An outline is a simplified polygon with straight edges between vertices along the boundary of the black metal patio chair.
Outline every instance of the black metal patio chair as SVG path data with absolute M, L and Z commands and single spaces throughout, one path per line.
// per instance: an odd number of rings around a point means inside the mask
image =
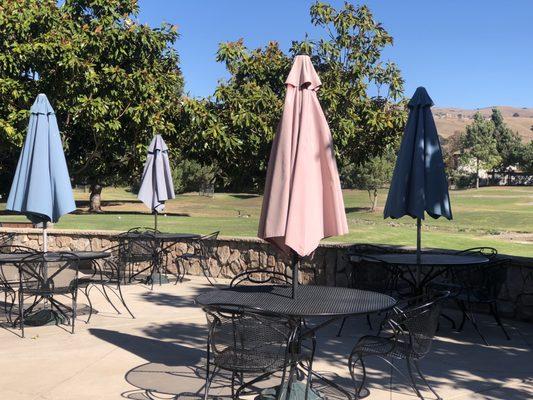
M 91 269 L 80 269 L 79 274 L 78 284 L 80 292 L 84 295 L 88 302 L 89 312 L 86 323 L 89 323 L 94 310 L 92 305 L 91 294 L 92 290 L 97 290 L 111 306 L 117 314 L 122 314 L 115 304 L 114 299 L 118 300 L 132 318 L 135 318 L 123 295 L 122 286 L 124 282 L 123 274 L 125 271 L 124 264 L 121 264 L 118 255 L 118 250 L 119 246 L 116 245 L 104 250 L 111 253 L 111 258 L 91 261 Z
M 420 369 L 418 361 L 428 355 L 437 327 L 442 303 L 449 295 L 449 291 L 411 299 L 403 309 L 396 307 L 394 313 L 387 321 L 392 331 L 390 335 L 363 336 L 355 346 L 349 358 L 349 369 L 354 384 L 356 399 L 362 395 L 366 380 L 366 373 L 365 358 L 372 356 L 379 357 L 405 378 L 405 374 L 388 359 L 397 359 L 406 361 L 410 385 L 418 397 L 424 399 L 419 390 L 413 372 L 413 365 L 422 380 L 434 395 L 439 399 L 442 399 L 429 384 Z M 355 369 L 360 362 L 363 376 L 361 382 L 357 384 Z
M 481 338 L 486 346 L 488 343 L 479 326 L 474 312 L 476 307 L 481 307 L 486 306 L 496 322 L 503 332 L 508 341 L 510 337 L 499 315 L 498 306 L 498 300 L 500 292 L 506 280 L 506 275 L 507 271 L 506 266 L 509 260 L 492 258 L 488 264 L 479 265 L 468 268 L 456 268 L 452 270 L 453 280 L 456 290 L 453 297 L 462 313 L 462 319 L 458 331 L 462 330 L 467 320 L 472 324 L 475 330 Z
M 232 398 L 237 399 L 247 390 L 257 383 L 270 377 L 274 374 L 281 372 L 281 381 L 275 397 L 277 400 L 290 398 L 289 393 L 296 369 L 296 364 L 303 359 L 298 342 L 299 321 L 294 320 L 284 316 L 233 305 L 214 305 L 204 308 L 207 317 L 208 331 L 206 381 L 204 399 L 208 398 L 210 385 L 215 374 L 220 370 L 231 372 L 231 392 Z M 310 386 L 310 373 L 306 387 L 306 394 Z M 252 379 L 245 383 L 244 378 L 251 375 Z M 239 388 L 235 389 L 237 377 L 240 384 Z M 309 359 L 311 369 L 312 355 Z
M 230 283 L 230 287 L 234 287 L 242 285 L 262 285 L 266 284 L 273 285 L 292 285 L 292 277 L 287 274 L 269 269 L 252 269 L 241 272 L 234 277 Z
M 218 241 L 219 231 L 217 231 L 203 236 L 192 241 L 193 252 L 182 254 L 175 259 L 175 262 L 177 277 L 175 284 L 182 282 L 188 271 L 187 269 L 187 265 L 196 260 L 198 262 L 203 274 L 208 281 L 210 285 L 214 286 L 215 278 L 212 273 L 209 260 L 213 258 L 216 254 L 218 246 Z
M 147 283 L 151 282 L 153 284 L 152 276 L 156 269 L 160 263 L 159 257 L 161 257 L 160 244 L 156 237 L 157 231 L 151 228 L 137 227 L 119 235 L 118 240 L 118 261 L 123 272 L 124 283 L 129 284 L 135 281 Z
M 16 302 L 17 294 L 20 285 L 19 282 L 20 276 L 19 269 L 15 263 L 4 263 L 0 265 L 0 292 L 4 292 L 4 312 L 6 319 L 9 323 L 13 323 L 13 310 Z M 0 254 L 11 254 L 15 253 L 22 254 L 35 254 L 37 251 L 29 247 L 17 245 L 0 245 Z
M 498 258 L 498 253 L 496 249 L 491 247 L 476 247 L 452 253 L 456 255 L 469 255 L 487 258 L 489 263 L 482 263 L 472 266 L 452 266 L 441 281 L 431 283 L 430 288 L 434 290 L 445 290 L 451 293 L 449 299 L 455 301 L 462 314 L 462 319 L 457 331 L 462 331 L 467 320 L 471 322 L 476 332 L 487 346 L 488 344 L 478 325 L 474 310 L 476 306 L 487 306 L 490 313 L 501 328 L 506 338 L 510 339 L 498 313 L 497 300 L 505 280 L 506 270 L 505 266 L 508 260 Z M 449 316 L 443 315 L 452 322 L 455 329 L 455 323 Z
M 388 247 L 368 244 L 354 244 L 348 249 L 345 256 L 352 265 L 351 270 L 345 269 L 337 272 L 345 273 L 347 278 L 348 287 L 356 289 L 373 291 L 389 295 L 396 298 L 402 296 L 407 289 L 401 286 L 400 282 L 401 270 L 395 266 L 373 258 L 371 254 L 386 254 L 395 253 L 394 249 Z M 344 318 L 336 336 L 340 337 L 346 322 L 348 318 Z M 373 329 L 370 315 L 366 316 L 369 328 Z
M 17 263 L 20 275 L 18 296 L 19 304 L 19 314 L 18 321 L 24 338 L 25 318 L 30 315 L 37 305 L 42 304 L 49 309 L 50 313 L 56 316 L 56 325 L 61 320 L 65 319 L 71 326 L 71 333 L 74 333 L 77 310 L 78 275 L 79 258 L 73 253 L 59 253 L 55 252 L 52 254 L 44 252 L 30 255 Z M 24 303 L 27 298 L 34 298 L 32 304 L 25 310 Z M 61 301 L 64 296 L 71 301 L 71 306 L 67 306 Z

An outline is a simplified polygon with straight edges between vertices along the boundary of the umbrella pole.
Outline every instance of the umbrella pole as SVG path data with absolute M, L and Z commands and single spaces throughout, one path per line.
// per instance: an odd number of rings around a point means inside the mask
M 416 278 L 417 282 L 417 286 L 420 282 L 420 272 L 421 252 L 421 219 L 417 217 L 417 247 L 416 251 L 417 271 L 417 276 Z
M 154 211 L 155 215 L 155 228 L 154 228 L 156 232 L 158 229 L 158 212 L 156 211 Z
M 297 294 L 298 278 L 298 271 L 300 262 L 300 258 L 298 254 L 294 251 L 293 250 L 292 259 L 292 278 L 293 282 L 292 289 L 292 299 L 296 299 Z
M 47 225 L 47 221 L 44 221 L 43 224 L 43 251 L 46 252 L 48 251 L 48 242 Z

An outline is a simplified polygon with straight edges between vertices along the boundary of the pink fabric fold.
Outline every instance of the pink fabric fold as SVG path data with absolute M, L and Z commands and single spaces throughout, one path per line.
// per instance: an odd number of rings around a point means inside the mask
M 297 56 L 287 80 L 287 89 L 283 113 L 272 147 L 268 168 L 264 197 L 259 226 L 258 236 L 272 243 L 288 254 L 291 249 L 301 256 L 309 255 L 314 251 L 323 238 L 346 234 L 348 230 L 340 182 L 333 150 L 332 137 L 324 114 L 319 103 L 316 92 L 321 84 L 320 80 L 308 56 Z

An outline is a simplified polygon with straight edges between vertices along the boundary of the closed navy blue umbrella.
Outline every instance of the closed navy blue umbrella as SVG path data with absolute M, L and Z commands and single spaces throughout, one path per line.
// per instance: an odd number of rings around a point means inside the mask
M 43 223 L 44 231 L 44 250 L 47 251 L 46 230 L 46 222 L 57 222 L 62 215 L 72 212 L 76 209 L 69 176 L 55 113 L 45 94 L 39 94 L 30 110 L 30 115 L 26 138 L 21 152 L 7 203 L 6 209 L 25 214 L 33 223 Z
M 407 215 L 417 219 L 417 254 L 420 255 L 421 239 L 420 235 L 421 223 L 426 213 L 433 218 L 444 217 L 451 220 L 452 214 L 448 190 L 448 183 L 445 171 L 441 148 L 436 127 L 431 110 L 433 102 L 424 87 L 418 87 L 408 104 L 409 114 L 397 159 L 384 211 L 384 218 L 400 218 Z

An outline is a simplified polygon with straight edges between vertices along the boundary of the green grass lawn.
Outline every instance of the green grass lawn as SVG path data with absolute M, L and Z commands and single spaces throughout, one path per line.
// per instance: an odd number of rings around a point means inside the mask
M 461 249 L 483 245 L 495 247 L 502 253 L 533 257 L 533 187 L 494 187 L 451 192 L 454 221 L 427 219 L 423 226 L 423 246 L 456 249 Z M 159 217 L 159 228 L 164 231 L 203 233 L 220 230 L 222 235 L 239 236 L 256 236 L 262 197 L 243 194 L 216 194 L 212 199 L 193 194 L 184 194 L 167 203 L 166 214 Z M 124 230 L 137 226 L 153 226 L 153 218 L 143 204 L 137 201 L 135 195 L 121 188 L 106 188 L 103 192 L 105 214 L 95 215 L 86 213 L 88 193 L 76 190 L 75 195 L 79 208 L 77 214 L 64 216 L 55 227 L 69 229 Z M 381 208 L 373 213 L 368 211 L 368 197 L 365 191 L 345 190 L 344 195 L 350 231 L 349 235 L 327 239 L 339 242 L 366 242 L 414 246 L 416 238 L 415 221 L 409 218 L 397 220 L 383 220 Z M 25 221 L 24 216 L 2 215 L 0 221 Z M 386 196 L 386 189 L 380 193 L 378 204 L 383 207 Z M 6 204 L 0 204 L 1 210 Z

